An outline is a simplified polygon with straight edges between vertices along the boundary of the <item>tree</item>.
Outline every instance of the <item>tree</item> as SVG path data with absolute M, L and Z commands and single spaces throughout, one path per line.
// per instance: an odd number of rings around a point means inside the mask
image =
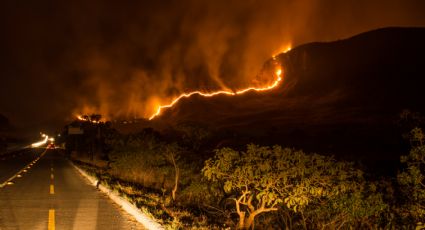
M 335 162 L 334 158 L 313 154 L 306 154 L 301 151 L 296 151 L 278 146 L 270 148 L 249 144 L 246 151 L 237 151 L 230 148 L 224 148 L 216 150 L 216 155 L 207 161 L 202 171 L 205 177 L 214 182 L 222 183 L 225 192 L 232 193 L 236 211 L 239 217 L 238 228 L 247 229 L 253 226 L 255 218 L 260 214 L 275 211 L 282 205 L 295 212 L 302 212 L 308 204 L 322 198 L 336 196 L 350 191 L 350 186 L 355 186 L 356 178 L 362 177 L 362 173 L 354 169 L 351 164 L 343 162 Z
M 403 192 L 408 203 L 405 206 L 405 212 L 417 223 L 425 221 L 425 147 L 424 142 L 425 136 L 423 132 L 420 128 L 414 128 L 411 132 L 411 138 L 412 148 L 410 151 L 409 155 L 401 157 L 401 162 L 406 164 L 407 168 L 402 172 L 398 174 L 398 181 L 401 186 Z
M 211 132 L 208 128 L 198 124 L 190 123 L 182 123 L 177 126 L 177 130 L 179 131 L 182 138 L 182 141 L 185 146 L 190 148 L 196 151 L 198 151 L 204 142 L 211 136 Z
M 179 182 L 180 176 L 180 169 L 177 163 L 177 162 L 180 158 L 181 148 L 175 143 L 171 144 L 166 144 L 163 149 L 162 153 L 166 161 L 173 166 L 174 170 L 174 185 L 172 191 L 172 197 L 173 201 L 176 201 L 176 193 L 178 189 Z
M 419 127 L 423 127 L 425 123 L 425 117 L 419 113 L 415 112 L 405 109 L 400 113 L 398 121 L 398 125 L 401 130 L 403 139 L 407 140 L 408 141 L 412 141 L 412 130 Z
M 387 225 L 389 223 L 380 223 L 377 221 L 384 212 L 388 209 L 388 205 L 384 202 L 382 193 L 378 190 L 377 183 L 365 180 L 358 186 L 350 186 L 350 192 L 348 192 L 331 197 L 328 199 L 323 199 L 319 202 L 307 208 L 305 215 L 309 222 L 309 228 L 318 229 L 339 229 L 343 228 L 350 229 L 373 229 L 378 228 L 379 224 Z

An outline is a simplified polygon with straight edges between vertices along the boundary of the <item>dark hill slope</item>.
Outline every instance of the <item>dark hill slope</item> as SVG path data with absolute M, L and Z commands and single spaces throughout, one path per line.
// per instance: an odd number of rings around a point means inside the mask
M 213 98 L 194 97 L 182 101 L 175 107 L 168 110 L 154 121 L 153 125 L 174 125 L 184 122 L 200 123 L 219 130 L 222 139 L 226 139 L 226 143 L 238 143 L 253 142 L 267 144 L 281 144 L 305 149 L 309 151 L 326 152 L 352 158 L 398 159 L 400 153 L 407 150 L 396 123 L 399 114 L 404 109 L 425 113 L 425 28 L 385 28 L 361 34 L 348 39 L 326 43 L 313 43 L 300 46 L 285 54 L 278 55 L 278 59 L 284 68 L 285 76 L 284 82 L 278 89 L 264 93 L 251 93 L 237 97 L 221 96 Z

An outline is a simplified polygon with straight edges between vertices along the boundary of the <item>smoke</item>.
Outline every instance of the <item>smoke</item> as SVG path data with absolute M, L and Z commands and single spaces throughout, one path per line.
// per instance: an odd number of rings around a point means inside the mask
M 4 4 L 2 20 L 8 35 L 0 40 L 6 51 L 2 58 L 4 66 L 1 74 L 8 79 L 2 79 L 2 83 L 10 85 L 10 89 L 2 90 L 2 97 L 11 94 L 17 96 L 16 89 L 23 87 L 24 94 L 34 102 L 27 106 L 27 100 L 18 100 L 19 105 L 4 102 L 1 107 L 18 120 L 28 120 L 28 113 L 38 108 L 49 109 L 49 113 L 36 116 L 39 123 L 53 119 L 60 120 L 80 113 L 100 113 L 109 118 L 122 117 L 149 117 L 159 104 L 166 103 L 181 93 L 196 90 L 212 91 L 220 89 L 235 90 L 251 86 L 259 86 L 269 83 L 266 79 L 257 78 L 257 74 L 267 59 L 291 46 L 313 41 L 327 41 L 345 38 L 364 31 L 387 26 L 425 26 L 424 2 L 419 0 L 414 1 L 392 0 L 385 1 L 355 0 L 340 1 L 298 0 L 270 0 L 266 1 L 252 0 L 223 0 L 207 1 L 185 0 L 149 1 L 86 1 L 78 0 L 65 3 L 30 1 L 23 3 L 9 0 Z M 34 87 L 47 88 L 34 91 Z

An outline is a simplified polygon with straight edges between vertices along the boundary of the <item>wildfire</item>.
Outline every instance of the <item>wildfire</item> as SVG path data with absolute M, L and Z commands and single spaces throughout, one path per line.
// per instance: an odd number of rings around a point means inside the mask
M 92 123 L 96 123 L 96 124 L 101 122 L 100 118 L 98 119 L 94 119 L 89 116 L 77 115 L 76 118 L 81 121 L 91 122 Z
M 77 115 L 77 119 L 81 121 L 86 121 L 86 119 L 81 115 Z
M 292 48 L 290 44 L 289 46 L 282 47 L 272 56 L 273 60 L 276 60 L 276 56 L 280 54 L 281 53 L 285 53 L 289 52 Z
M 274 88 L 279 85 L 279 84 L 282 80 L 281 73 L 282 75 L 282 69 L 278 68 L 275 72 L 276 77 L 272 84 L 264 87 L 256 88 L 255 87 L 251 87 L 234 92 L 230 91 L 225 91 L 223 90 L 210 93 L 204 93 L 200 91 L 196 91 L 188 93 L 185 93 L 174 99 L 170 104 L 165 105 L 161 105 L 157 108 L 156 112 L 148 119 L 151 120 L 155 118 L 155 117 L 160 115 L 163 109 L 169 108 L 173 106 L 179 102 L 182 98 L 187 98 L 192 96 L 193 95 L 199 95 L 205 97 L 212 97 L 216 95 L 239 95 L 245 93 L 249 91 L 265 91 L 270 90 Z
M 194 95 L 199 95 L 205 97 L 212 97 L 218 95 L 228 95 L 233 96 L 243 94 L 250 91 L 255 91 L 259 92 L 263 91 L 267 91 L 277 87 L 282 80 L 282 70 L 280 66 L 278 66 L 276 59 L 276 55 L 273 55 L 272 58 L 276 67 L 277 67 L 274 73 L 275 78 L 273 82 L 269 85 L 261 87 L 251 87 L 243 89 L 237 91 L 223 90 L 213 92 L 205 93 L 207 92 L 195 91 L 181 94 L 181 95 L 174 99 L 168 104 L 158 106 L 155 113 L 149 117 L 149 121 L 160 115 L 164 109 L 173 107 L 176 104 L 183 98 L 188 98 Z M 86 115 L 76 115 L 76 118 L 81 121 L 84 121 L 94 123 L 101 123 L 101 118 L 97 119 Z M 291 50 L 290 45 L 281 49 L 280 53 L 285 53 Z

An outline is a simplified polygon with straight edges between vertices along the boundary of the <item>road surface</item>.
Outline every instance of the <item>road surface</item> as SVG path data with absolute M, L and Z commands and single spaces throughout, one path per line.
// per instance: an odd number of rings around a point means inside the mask
M 0 159 L 0 184 L 14 175 L 28 164 L 45 152 L 43 156 L 20 177 L 13 179 L 13 183 L 0 188 L 0 230 L 18 229 L 23 230 L 33 230 L 76 229 L 80 230 L 99 229 L 105 230 L 110 229 L 144 229 L 142 225 L 135 221 L 132 217 L 125 213 L 115 204 L 95 188 L 72 167 L 66 159 L 55 150 L 29 150 L 7 159 Z

